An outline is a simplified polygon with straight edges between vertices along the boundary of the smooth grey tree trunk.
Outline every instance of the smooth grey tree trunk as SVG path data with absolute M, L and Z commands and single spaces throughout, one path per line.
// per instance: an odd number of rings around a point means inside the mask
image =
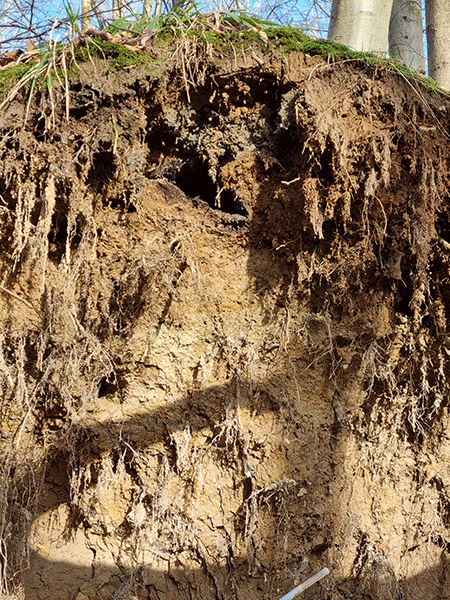
M 148 17 L 151 15 L 152 5 L 152 0 L 144 0 L 143 7 L 143 15 L 144 17 Z
M 426 0 L 425 4 L 426 14 L 426 25 L 427 45 L 428 63 L 429 75 L 439 83 L 439 85 L 445 89 L 450 90 L 450 5 L 449 0 Z
M 81 15 L 81 25 L 82 31 L 89 29 L 91 22 L 91 0 L 82 0 Z
M 418 72 L 425 73 L 425 63 L 423 39 L 423 32 L 421 2 L 420 0 L 394 0 L 390 22 L 389 35 L 389 50 L 391 57 L 397 59 L 405 64 L 412 70 Z
M 121 18 L 121 5 L 120 0 L 113 0 L 113 20 L 115 21 Z
M 355 50 L 365 52 L 387 54 L 389 25 L 393 0 L 333 0 L 332 9 L 328 34 L 328 38 L 341 43 Z

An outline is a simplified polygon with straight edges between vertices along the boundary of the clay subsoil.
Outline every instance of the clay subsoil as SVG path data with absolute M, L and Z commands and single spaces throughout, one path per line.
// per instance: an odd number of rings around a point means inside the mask
M 442 599 L 450 597 L 450 503 L 449 366 L 450 250 L 450 102 L 385 69 L 371 70 L 354 61 L 336 63 L 305 54 L 272 55 L 257 49 L 240 58 L 201 53 L 198 47 L 175 60 L 110 73 L 107 58 L 85 64 L 71 91 L 71 118 L 66 122 L 64 93 L 37 93 L 24 126 L 27 97 L 18 98 L 0 115 L 0 301 L 1 469 L 0 510 L 0 580 L 5 596 L 30 600 L 98 600 L 134 598 L 153 600 L 276 600 L 326 565 L 331 574 L 303 594 L 304 599 Z

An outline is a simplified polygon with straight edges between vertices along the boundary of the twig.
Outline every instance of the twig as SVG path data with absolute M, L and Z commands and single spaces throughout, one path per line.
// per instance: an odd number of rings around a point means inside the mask
M 63 50 L 61 54 L 61 62 L 64 74 L 65 101 L 66 105 L 66 119 L 68 123 L 70 116 L 70 97 L 68 77 L 65 50 Z
M 287 594 L 280 599 L 282 600 L 292 600 L 296 596 L 329 574 L 329 569 L 325 567 L 306 581 L 298 586 L 292 590 Z
M 22 302 L 28 307 L 34 310 L 34 307 L 28 301 L 11 291 L 6 288 L 2 285 L 0 283 L 0 290 L 10 295 L 16 299 Z
M 298 177 L 290 181 L 281 181 L 282 184 L 286 185 L 290 185 L 302 179 L 300 178 L 302 177 Z
M 117 155 L 117 145 L 119 137 L 119 133 L 116 119 L 114 115 L 111 117 L 114 133 L 114 134 L 113 155 Z

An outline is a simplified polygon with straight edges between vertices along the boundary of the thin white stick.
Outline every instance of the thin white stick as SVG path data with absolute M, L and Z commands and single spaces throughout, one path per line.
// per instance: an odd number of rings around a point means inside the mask
M 287 594 L 279 600 L 292 600 L 296 596 L 329 574 L 329 569 L 325 567 L 306 581 L 298 586 L 292 590 Z
M 0 290 L 8 294 L 18 300 L 24 303 L 25 305 L 34 310 L 34 307 L 25 299 L 6 288 L 2 285 L 0 285 Z

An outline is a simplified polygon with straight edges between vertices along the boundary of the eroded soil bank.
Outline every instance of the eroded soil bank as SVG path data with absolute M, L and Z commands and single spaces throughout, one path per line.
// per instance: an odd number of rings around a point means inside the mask
M 299 54 L 270 57 L 255 49 L 244 59 L 193 58 L 186 50 L 178 66 L 148 65 L 120 73 L 108 73 L 107 60 L 86 67 L 71 91 L 72 119 L 64 121 L 64 94 L 37 99 L 23 130 L 24 102 L 16 100 L 0 118 L 1 318 L 2 460 L 0 567 L 4 592 L 17 593 L 22 578 L 28 600 L 145 599 L 157 600 L 276 599 L 326 565 L 332 574 L 304 594 L 304 598 L 441 599 L 449 597 L 450 488 L 449 375 L 449 101 L 429 96 L 404 79 L 386 71 L 368 71 L 356 62 L 329 63 L 318 57 Z

